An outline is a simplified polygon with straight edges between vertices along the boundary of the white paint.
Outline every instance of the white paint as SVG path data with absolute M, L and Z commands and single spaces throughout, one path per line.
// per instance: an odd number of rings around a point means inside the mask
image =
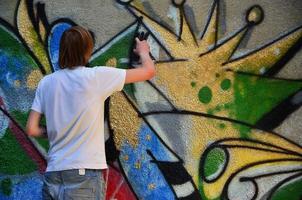
M 178 198 L 186 197 L 190 195 L 194 192 L 194 188 L 191 182 L 186 182 L 186 183 L 179 185 L 172 185 L 173 188 Z
M 137 102 L 139 106 L 139 107 L 143 108 L 144 111 L 149 109 L 146 107 L 146 103 L 158 103 L 160 99 L 160 95 L 156 92 L 154 88 L 153 88 L 146 82 L 142 82 L 140 83 L 136 83 L 135 86 L 135 97 L 136 97 L 138 101 Z
M 249 169 L 247 169 L 236 175 L 230 183 L 228 190 L 228 195 L 229 199 L 240 200 L 251 200 L 255 193 L 255 188 L 252 183 L 253 182 L 247 181 L 249 182 L 241 182 L 238 180 L 242 177 L 251 177 L 277 172 L 288 170 L 301 169 L 301 165 L 298 164 L 289 166 L 282 166 L 280 161 L 280 164 L 277 166 L 267 166 L 267 165 L 262 167 L 260 166 Z M 256 180 L 259 189 L 257 198 L 255 199 L 259 200 L 271 190 L 275 185 L 279 183 L 286 178 L 294 174 L 295 173 L 288 173 L 286 174 L 282 174 L 271 176 L 260 178 Z M 259 152 L 262 153 L 264 152 Z
M 167 17 L 171 19 L 171 21 L 172 19 L 175 25 L 175 31 L 179 36 L 180 31 L 180 27 L 179 14 L 179 9 L 172 5 L 170 5 L 168 11 Z
M 302 91 L 301 91 L 296 94 L 294 96 L 291 101 L 294 105 L 299 105 L 301 103 L 302 99 Z
M 122 64 L 128 64 L 129 62 L 129 58 L 120 58 L 118 62 Z
M 148 40 L 147 40 L 150 46 L 150 51 L 153 57 L 157 60 L 159 60 L 160 52 L 160 48 L 157 42 L 151 37 L 149 37 Z
M 281 52 L 279 48 L 275 48 L 274 50 L 274 54 L 277 56 L 279 56 Z
M 166 133 L 167 134 L 177 134 L 175 133 L 167 133 L 163 130 L 158 122 L 155 118 L 156 118 L 156 114 L 155 116 L 148 116 L 146 117 L 147 121 L 151 124 L 152 128 L 154 128 L 156 132 L 165 143 L 168 146 L 174 151 L 173 146 L 167 137 Z M 173 155 L 170 151 L 166 151 L 168 157 L 169 155 L 169 161 L 172 162 L 177 162 L 179 161 L 178 158 L 176 158 L 174 154 Z M 175 137 L 177 137 L 176 135 Z
M 264 67 L 262 67 L 259 71 L 260 74 L 264 74 L 266 72 L 266 68 Z

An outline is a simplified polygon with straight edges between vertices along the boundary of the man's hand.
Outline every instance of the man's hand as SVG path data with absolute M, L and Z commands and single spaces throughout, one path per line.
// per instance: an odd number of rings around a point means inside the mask
M 139 55 L 142 60 L 142 57 L 149 57 L 150 49 L 150 47 L 146 40 L 143 40 L 141 41 L 137 38 L 135 38 L 136 42 L 136 48 L 134 50 L 135 53 Z
M 32 110 L 29 115 L 26 127 L 26 132 L 29 136 L 34 137 L 47 137 L 46 128 L 41 126 L 40 125 L 41 116 L 43 116 L 40 113 Z
M 146 40 L 142 40 L 141 42 L 138 38 L 135 38 L 136 42 L 136 47 L 134 50 L 134 52 L 140 56 L 141 64 L 142 62 L 141 67 L 139 67 L 134 69 L 130 69 L 126 71 L 126 77 L 125 84 L 130 83 L 148 80 L 155 76 L 155 68 L 154 63 L 149 54 L 150 53 L 150 49 L 149 45 Z

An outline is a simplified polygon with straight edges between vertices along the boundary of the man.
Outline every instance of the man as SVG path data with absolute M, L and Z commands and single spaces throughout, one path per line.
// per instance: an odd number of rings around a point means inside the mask
M 104 101 L 114 92 L 122 90 L 124 84 L 147 80 L 152 78 L 155 74 L 155 69 L 154 64 L 149 55 L 150 48 L 146 41 L 141 41 L 136 37 L 136 46 L 135 53 L 140 56 L 141 63 L 141 67 L 126 70 L 107 67 L 102 67 L 86 68 L 85 65 L 87 64 L 93 49 L 93 41 L 89 32 L 85 29 L 79 26 L 75 26 L 64 32 L 60 42 L 59 64 L 62 69 L 44 77 L 39 83 L 36 94 L 27 123 L 27 132 L 29 136 L 36 137 L 48 137 L 50 146 L 48 154 L 47 165 L 47 169 L 44 175 L 44 182 L 42 195 L 44 199 L 83 199 L 87 198 L 100 200 L 104 198 L 103 185 L 101 170 L 107 168 L 104 143 Z M 41 115 L 44 114 L 46 119 L 47 130 L 40 125 Z

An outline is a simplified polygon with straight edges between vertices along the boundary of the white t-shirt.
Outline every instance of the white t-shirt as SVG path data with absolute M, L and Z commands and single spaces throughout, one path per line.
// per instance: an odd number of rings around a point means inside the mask
M 90 169 L 102 169 L 107 168 L 105 155 L 104 126 L 104 102 L 113 92 L 122 90 L 125 82 L 126 70 L 107 67 L 100 67 L 88 68 L 80 66 L 73 69 L 63 69 L 46 76 L 41 80 L 37 88 L 35 98 L 31 109 L 45 115 L 47 127 L 47 131 L 50 147 L 48 153 L 48 162 L 47 171 L 58 171 L 70 169 L 79 169 L 83 168 Z

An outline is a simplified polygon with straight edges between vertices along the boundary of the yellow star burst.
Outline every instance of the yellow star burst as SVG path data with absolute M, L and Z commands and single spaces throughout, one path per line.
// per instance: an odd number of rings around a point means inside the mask
M 270 44 L 266 45 L 262 48 L 236 59 L 231 58 L 242 40 L 249 29 L 261 22 L 263 15 L 263 11 L 259 6 L 255 6 L 249 9 L 246 14 L 247 24 L 231 36 L 223 41 L 217 42 L 218 22 L 218 1 L 214 1 L 211 11 L 209 20 L 202 35 L 201 39 L 197 40 L 189 24 L 183 8 L 185 0 L 178 4 L 172 1 L 177 8 L 178 20 L 180 23 L 180 31 L 178 35 L 153 19 L 144 12 L 141 5 L 137 7 L 140 1 L 135 0 L 128 3 L 128 8 L 136 17 L 143 17 L 144 24 L 156 35 L 160 35 L 164 42 L 165 46 L 170 53 L 172 58 L 166 62 L 157 62 L 156 67 L 157 75 L 154 81 L 158 88 L 165 92 L 176 107 L 181 110 L 185 110 L 201 112 L 205 112 L 219 104 L 224 103 L 232 102 L 234 92 L 233 88 L 224 91 L 221 87 L 222 82 L 226 80 L 232 83 L 237 71 L 244 72 L 252 72 L 255 74 L 260 74 L 274 66 L 278 61 L 302 36 L 302 29 L 301 27 L 282 37 Z M 228 111 L 220 111 L 219 116 L 230 117 Z M 210 91 L 206 94 L 210 97 L 205 97 L 203 91 L 207 92 L 207 88 Z M 212 96 L 212 91 L 216 95 Z

